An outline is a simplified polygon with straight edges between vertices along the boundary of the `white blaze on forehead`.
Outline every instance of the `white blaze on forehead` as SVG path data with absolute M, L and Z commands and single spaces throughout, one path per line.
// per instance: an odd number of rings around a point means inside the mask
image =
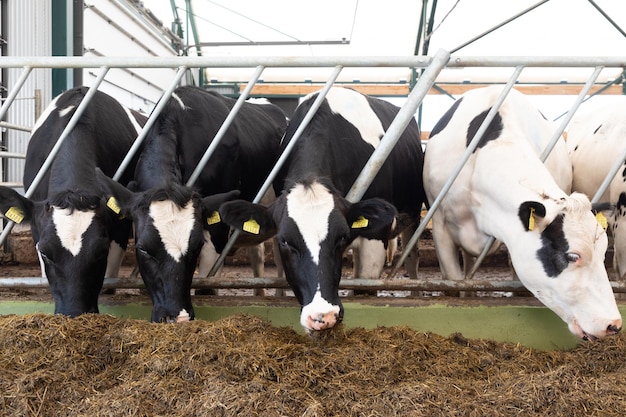
M 178 262 L 187 251 L 190 237 L 195 221 L 193 202 L 190 199 L 185 206 L 181 208 L 171 201 L 168 200 L 164 201 L 153 201 L 150 206 L 149 214 L 153 221 L 154 226 L 157 230 L 165 248 L 169 255 Z
M 81 211 L 77 210 L 63 209 L 53 206 L 53 210 L 52 219 L 56 229 L 57 233 L 62 245 L 74 256 L 78 255 L 82 246 L 82 237 L 84 233 L 88 228 L 92 222 L 95 215 L 95 211 Z
M 315 264 L 319 263 L 320 244 L 326 237 L 328 233 L 329 221 L 329 216 L 334 207 L 334 201 L 333 196 L 326 187 L 316 182 L 308 186 L 298 184 L 291 190 L 287 198 L 287 215 L 294 220 L 312 257 Z
M 352 90 L 339 88 L 332 88 L 326 97 L 331 110 L 335 113 L 339 114 L 358 129 L 363 140 L 369 143 L 375 148 L 379 145 L 381 137 L 385 134 L 382 124 L 379 119 L 371 108 L 365 96 Z

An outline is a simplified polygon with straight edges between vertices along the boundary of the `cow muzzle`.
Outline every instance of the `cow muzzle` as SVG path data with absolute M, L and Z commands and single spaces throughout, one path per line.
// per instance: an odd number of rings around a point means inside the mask
M 308 315 L 305 319 L 305 329 L 308 331 L 316 331 L 325 330 L 334 327 L 338 321 L 338 314 L 335 312 L 329 312 L 325 314 L 320 313 L 312 315 Z
M 614 335 L 620 332 L 622 327 L 622 319 L 617 319 L 610 322 L 602 331 L 598 332 L 591 333 L 580 327 L 580 325 L 575 321 L 569 326 L 571 332 L 581 339 L 587 341 L 595 341 L 609 335 Z

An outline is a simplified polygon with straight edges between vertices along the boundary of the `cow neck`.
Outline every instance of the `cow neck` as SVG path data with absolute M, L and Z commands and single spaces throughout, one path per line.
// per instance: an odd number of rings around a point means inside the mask
M 177 137 L 173 134 L 161 134 L 149 139 L 146 144 L 138 162 L 135 172 L 135 179 L 137 183 L 138 191 L 143 191 L 155 187 L 160 187 L 172 182 L 182 184 L 182 179 L 178 162 L 177 149 Z
M 287 176 L 290 183 L 298 183 L 307 182 L 312 178 L 332 178 L 333 171 L 332 168 L 332 162 L 333 158 L 330 146 L 326 137 L 317 136 L 313 137 L 303 138 L 294 150 L 290 159 L 289 168 Z
M 56 157 L 50 169 L 49 194 L 53 194 L 68 191 L 87 191 L 99 189 L 98 183 L 96 179 L 94 162 L 96 158 L 94 154 L 93 143 L 88 141 L 80 140 L 80 136 L 69 135 Z

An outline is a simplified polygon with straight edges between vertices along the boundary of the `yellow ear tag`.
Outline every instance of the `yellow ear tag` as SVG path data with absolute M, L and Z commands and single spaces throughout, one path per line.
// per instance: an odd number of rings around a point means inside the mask
M 369 222 L 365 217 L 361 216 L 360 216 L 352 223 L 351 228 L 355 229 L 358 228 L 364 228 L 368 226 Z
M 119 214 L 121 210 L 115 197 L 111 196 L 108 200 L 106 204 L 108 208 L 112 210 L 115 214 Z
M 221 220 L 221 218 L 218 211 L 214 211 L 207 219 L 208 226 L 209 225 L 211 225 L 219 223 Z
M 260 232 L 260 226 L 257 221 L 253 219 L 249 219 L 249 220 L 243 223 L 243 225 L 242 229 L 247 232 L 253 234 L 259 234 Z
M 22 222 L 24 218 L 24 213 L 19 209 L 15 207 L 10 207 L 4 215 L 6 218 L 18 224 Z
M 534 214 L 535 210 L 532 206 L 530 209 L 530 213 L 528 225 L 528 230 L 530 231 L 534 230 L 535 224 Z
M 608 223 L 607 219 L 602 212 L 598 212 L 595 216 L 598 222 L 602 227 L 605 231 L 608 227 Z

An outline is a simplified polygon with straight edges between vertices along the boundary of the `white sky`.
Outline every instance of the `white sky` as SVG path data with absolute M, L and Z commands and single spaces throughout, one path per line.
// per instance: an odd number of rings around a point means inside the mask
M 319 0 L 312 2 L 293 0 L 191 0 L 201 42 L 282 41 L 315 41 L 349 39 L 350 45 L 252 46 L 227 46 L 204 48 L 202 54 L 260 56 L 376 56 L 413 55 L 421 10 L 421 2 L 414 0 Z M 453 54 L 466 56 L 626 56 L 626 38 L 597 11 L 588 0 L 551 0 Z M 440 48 L 451 51 L 477 36 L 539 2 L 538 0 L 438 0 L 429 54 L 433 54 Z M 318 69 L 267 69 L 261 77 L 267 81 L 301 81 L 307 80 L 325 81 L 332 70 Z M 347 68 L 343 70 L 339 80 L 348 81 L 355 79 L 394 82 L 407 78 L 408 70 L 367 71 Z M 548 80 L 584 81 L 591 73 L 591 69 L 570 70 L 556 69 L 526 69 L 521 77 L 534 80 L 537 75 Z M 477 82 L 507 80 L 512 70 L 469 69 L 465 70 L 448 70 L 447 76 Z M 533 98 L 548 117 L 555 118 L 568 109 L 575 96 L 546 97 L 540 96 Z M 594 0 L 622 30 L 626 32 L 626 13 L 623 0 Z M 144 0 L 144 5 L 161 18 L 168 28 L 172 18 L 170 0 Z M 429 98 L 433 112 L 425 110 L 424 129 L 435 123 L 441 112 L 450 102 L 448 97 Z M 212 70 L 208 77 L 223 81 L 247 81 L 252 71 Z M 180 17 L 185 18 L 185 0 L 176 0 Z M 614 77 L 613 71 L 597 79 L 602 83 Z M 185 31 L 189 43 L 193 43 L 190 31 Z
M 205 42 L 253 41 L 330 40 L 349 39 L 352 44 L 337 46 L 257 47 L 219 47 L 206 52 L 224 54 L 299 55 L 405 55 L 413 53 L 422 2 L 413 0 L 319 0 L 312 2 L 293 0 L 192 0 L 199 36 Z M 586 0 L 550 0 L 525 15 L 459 51 L 460 55 L 622 55 L 626 49 L 626 39 Z M 440 48 L 452 50 L 474 37 L 539 2 L 539 0 L 438 0 L 435 21 L 436 30 L 431 41 L 431 53 Z M 626 14 L 622 0 L 594 0 L 625 32 L 626 28 Z M 154 11 L 168 25 L 172 17 L 170 0 L 144 0 L 144 5 Z M 185 16 L 185 0 L 176 0 L 181 18 Z

